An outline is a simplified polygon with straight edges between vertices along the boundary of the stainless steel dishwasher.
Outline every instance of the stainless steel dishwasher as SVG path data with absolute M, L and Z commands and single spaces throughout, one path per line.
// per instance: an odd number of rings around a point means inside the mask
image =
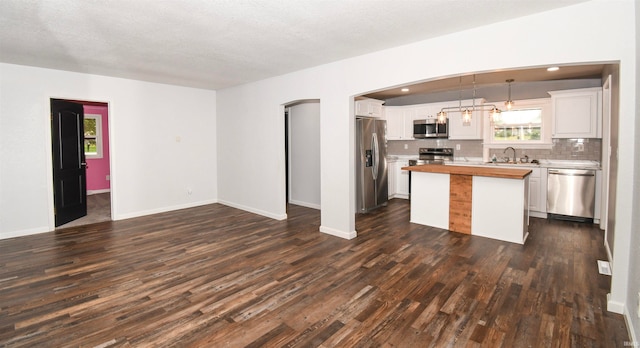
M 595 202 L 595 170 L 575 169 L 558 169 L 548 168 L 547 212 L 550 218 L 555 218 L 582 221 L 593 221 Z

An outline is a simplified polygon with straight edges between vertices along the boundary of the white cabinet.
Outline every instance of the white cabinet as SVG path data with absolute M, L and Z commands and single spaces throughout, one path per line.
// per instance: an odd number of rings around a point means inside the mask
M 403 106 L 392 106 L 390 107 L 385 107 L 384 114 L 387 121 L 387 140 L 413 140 L 413 129 L 414 111 L 412 108 Z
M 529 206 L 532 216 L 546 218 L 546 207 L 547 185 L 547 168 L 533 168 L 531 173 L 529 182 L 530 186 Z
M 533 217 L 543 218 L 547 218 L 546 208 L 547 192 L 547 168 L 541 167 L 534 167 L 500 166 L 500 168 L 527 169 L 531 169 L 533 171 L 529 176 L 529 215 Z
M 547 92 L 551 95 L 552 109 L 552 138 L 602 138 L 602 132 L 601 128 L 602 118 L 601 104 L 602 90 L 600 87 L 595 88 L 577 89 L 571 90 L 553 91 Z
M 389 198 L 399 198 L 408 199 L 409 195 L 409 172 L 400 168 L 408 166 L 408 160 L 398 159 L 393 160 L 388 160 L 388 194 Z
M 383 107 L 384 101 L 372 99 L 364 99 L 360 100 L 355 100 L 355 115 L 358 116 L 379 117 L 377 118 L 383 117 Z
M 477 110 L 473 111 L 470 123 L 465 125 L 463 121 L 462 113 L 457 110 L 448 112 L 449 126 L 449 139 L 456 140 L 460 139 L 465 140 L 483 140 L 483 119 L 488 114 L 481 110 Z M 463 100 L 461 105 L 473 105 L 472 100 Z M 477 107 L 481 106 L 484 100 L 476 99 L 475 104 Z M 447 103 L 449 104 L 446 106 L 455 107 L 459 106 L 459 102 L 454 103 Z
M 398 160 L 394 159 L 393 160 L 387 159 L 387 166 L 388 170 L 387 170 L 388 192 L 388 198 L 390 199 L 395 197 L 396 193 L 396 179 L 397 173 L 396 168 L 396 164 Z
M 408 166 L 408 160 L 398 161 L 398 174 L 396 178 L 396 198 L 400 198 L 407 199 L 409 198 L 409 171 L 403 170 L 400 168 Z

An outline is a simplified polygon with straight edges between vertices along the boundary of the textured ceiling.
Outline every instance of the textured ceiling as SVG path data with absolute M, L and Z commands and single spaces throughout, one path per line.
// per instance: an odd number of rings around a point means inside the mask
M 578 3 L 584 0 L 260 0 L 0 0 L 0 62 L 10 63 L 210 89 L 221 89 L 383 49 L 435 37 L 445 34 Z

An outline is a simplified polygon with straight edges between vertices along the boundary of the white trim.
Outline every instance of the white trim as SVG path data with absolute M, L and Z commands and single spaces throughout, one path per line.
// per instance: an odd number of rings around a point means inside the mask
M 621 302 L 611 300 L 611 293 L 607 293 L 607 311 L 608 311 L 620 314 L 624 314 L 625 310 L 625 304 Z M 613 272 L 613 267 L 612 270 Z
M 106 193 L 112 191 L 109 189 L 102 189 L 98 190 L 87 190 L 87 195 L 91 195 L 95 194 Z
M 624 314 L 625 323 L 626 325 L 627 331 L 630 335 L 631 342 L 638 344 L 639 340 L 639 339 L 634 330 L 633 323 L 631 315 L 632 315 L 629 310 L 626 310 Z
M 349 232 L 337 230 L 329 227 L 324 226 L 320 226 L 319 231 L 323 233 L 342 238 L 350 240 L 351 239 L 353 239 L 358 236 L 356 231 L 354 231 Z
M 238 204 L 222 200 L 220 200 L 216 203 L 218 203 L 234 208 L 242 210 L 277 220 L 287 220 L 287 214 L 274 214 L 269 212 Z
M 148 210 L 131 213 L 123 214 L 112 215 L 114 221 L 150 215 L 172 211 L 183 209 L 196 207 L 211 204 L 217 203 L 217 200 L 207 200 L 203 201 L 195 202 L 184 204 L 171 206 Z
M 516 100 L 514 110 L 536 108 L 540 108 L 542 112 L 541 140 L 537 141 L 522 141 L 518 142 L 496 141 L 493 138 L 492 126 L 488 117 L 484 117 L 484 121 L 483 148 L 489 148 L 515 146 L 526 149 L 551 149 L 553 145 L 553 141 L 551 135 L 552 118 L 551 111 L 551 98 L 535 98 L 537 99 Z M 505 102 L 495 102 L 496 105 L 500 104 Z
M 87 154 L 85 151 L 85 159 L 103 159 L 103 147 L 102 124 L 102 115 L 98 114 L 84 114 L 84 119 L 95 119 L 96 125 L 96 154 Z M 83 150 L 84 148 L 84 138 L 83 140 Z
M 47 226 L 41 226 L 41 227 L 23 230 L 15 231 L 11 231 L 7 233 L 0 233 L 0 240 L 26 236 L 55 231 L 53 230 L 55 229 L 51 229 Z
M 289 202 L 291 204 L 305 207 L 320 210 L 321 208 L 321 206 L 317 204 L 310 203 L 301 201 L 293 200 L 290 199 Z
M 530 210 L 529 212 L 529 216 L 532 217 L 538 218 L 547 219 L 547 213 L 539 212 Z
M 609 244 L 606 238 L 604 240 L 604 245 L 607 255 L 608 260 L 610 263 L 612 269 L 613 263 L 613 258 Z M 606 230 L 605 232 L 605 238 L 606 236 Z

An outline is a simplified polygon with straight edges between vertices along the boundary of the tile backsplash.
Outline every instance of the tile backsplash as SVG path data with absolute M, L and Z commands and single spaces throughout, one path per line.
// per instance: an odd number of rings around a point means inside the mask
M 551 149 L 520 149 L 514 145 L 518 157 L 522 157 L 524 152 L 530 159 L 585 160 L 601 161 L 602 153 L 602 143 L 601 139 L 588 139 L 553 139 L 553 145 Z M 426 140 L 388 141 L 388 155 L 417 155 L 420 147 L 450 147 L 455 149 L 458 143 L 460 146 L 460 150 L 454 150 L 455 157 L 482 157 L 482 146 L 483 142 L 480 140 L 472 140 L 424 139 Z M 505 147 L 495 146 L 490 149 L 490 155 L 495 153 L 499 157 L 506 156 L 503 152 Z

